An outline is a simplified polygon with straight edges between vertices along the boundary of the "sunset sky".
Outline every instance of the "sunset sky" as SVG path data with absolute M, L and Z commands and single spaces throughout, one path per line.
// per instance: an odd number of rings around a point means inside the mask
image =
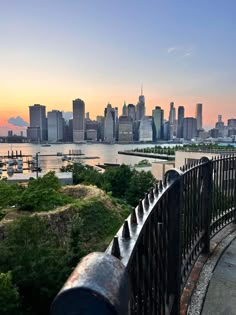
M 151 110 L 158 105 L 165 109 L 165 117 L 167 117 L 170 102 L 174 101 L 176 106 L 185 105 L 187 115 L 194 116 L 196 103 L 203 102 L 203 124 L 209 128 L 214 125 L 218 114 L 222 114 L 225 121 L 236 116 L 236 0 L 230 0 L 75 0 L 0 0 L 0 135 L 5 135 L 10 128 L 18 132 L 26 127 L 17 126 L 29 121 L 28 106 L 37 103 L 47 106 L 47 111 L 54 109 L 72 111 L 72 100 L 79 97 L 85 101 L 86 109 L 92 118 L 104 113 L 104 108 L 108 102 L 118 107 L 120 113 L 124 102 L 136 104 L 142 83 L 146 102 L 147 114 L 151 114 Z M 13 118 L 9 124 L 9 118 Z

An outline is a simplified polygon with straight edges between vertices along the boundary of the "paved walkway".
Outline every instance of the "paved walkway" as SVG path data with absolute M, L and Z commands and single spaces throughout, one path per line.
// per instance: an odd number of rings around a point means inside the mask
M 226 250 L 220 259 L 213 273 L 207 293 L 202 312 L 201 315 L 236 315 L 236 239 L 234 239 L 230 245 Z

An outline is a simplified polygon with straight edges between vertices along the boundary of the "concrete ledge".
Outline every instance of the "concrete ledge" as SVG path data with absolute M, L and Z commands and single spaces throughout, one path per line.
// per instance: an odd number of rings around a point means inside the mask
M 197 261 L 194 266 L 184 289 L 182 294 L 181 301 L 181 315 L 200 315 L 201 313 L 205 298 L 209 284 L 213 274 L 213 272 L 219 260 L 225 251 L 231 243 L 236 237 L 236 224 L 231 224 L 227 226 L 211 239 L 211 247 L 209 255 L 200 255 Z

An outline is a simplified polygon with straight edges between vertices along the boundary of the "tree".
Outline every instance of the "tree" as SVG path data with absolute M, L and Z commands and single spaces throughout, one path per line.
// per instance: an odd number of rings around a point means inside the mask
M 0 182 L 0 208 L 8 207 L 10 206 L 17 205 L 20 197 L 22 193 L 24 190 L 24 188 L 23 188 L 17 184 L 12 184 L 6 181 L 2 180 Z
M 63 205 L 70 202 L 70 198 L 62 194 L 59 190 L 61 186 L 57 177 L 56 177 L 54 172 L 50 172 L 45 175 L 37 179 L 33 179 L 29 181 L 28 187 L 24 190 L 20 197 L 18 202 L 20 210 L 33 211 L 44 211 L 54 209 L 55 207 Z
M 87 165 L 83 165 L 80 163 L 75 163 L 73 169 L 73 183 L 76 184 L 94 185 L 98 186 L 96 187 L 101 187 L 103 183 L 103 175 L 101 174 L 91 166 Z
M 71 271 L 68 264 L 69 256 L 65 248 L 62 247 L 57 237 L 51 231 L 50 235 L 42 218 L 35 216 L 33 217 L 22 217 L 18 219 L 13 223 L 8 226 L 6 237 L 0 244 L 0 271 L 5 273 L 11 270 L 14 284 L 18 287 L 22 302 L 25 311 L 29 309 L 29 314 L 36 315 L 48 314 L 51 302 L 54 297 Z
M 20 298 L 19 293 L 16 287 L 13 285 L 12 280 L 12 274 L 9 272 L 5 273 L 0 273 L 0 314 L 3 315 L 17 315 L 21 314 L 20 309 Z
M 103 188 L 107 191 L 111 191 L 113 196 L 119 198 L 123 198 L 129 185 L 129 182 L 132 176 L 132 172 L 129 166 L 123 164 L 119 167 L 115 168 L 107 168 L 103 175 L 104 179 L 104 183 Z
M 125 194 L 125 198 L 128 203 L 133 206 L 137 206 L 139 201 L 139 199 L 143 199 L 144 197 L 144 193 L 148 191 L 153 185 L 155 181 L 155 179 L 149 170 L 149 172 L 141 171 L 142 172 L 134 171 L 132 176 L 130 180 Z

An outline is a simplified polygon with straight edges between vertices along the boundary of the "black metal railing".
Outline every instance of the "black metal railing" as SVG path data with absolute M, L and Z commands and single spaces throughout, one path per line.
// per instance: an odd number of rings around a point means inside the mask
M 217 158 L 210 160 L 205 157 L 198 161 L 179 170 L 175 169 L 167 171 L 163 184 L 162 181 L 152 189 L 132 212 L 116 235 L 105 253 L 93 253 L 83 258 L 54 301 L 52 308 L 52 315 L 71 314 L 103 314 L 107 315 L 120 314 L 142 315 L 151 314 L 179 314 L 181 294 L 194 264 L 201 253 L 209 253 L 210 247 L 210 239 L 219 231 L 228 224 L 236 220 L 236 156 L 231 155 Z

